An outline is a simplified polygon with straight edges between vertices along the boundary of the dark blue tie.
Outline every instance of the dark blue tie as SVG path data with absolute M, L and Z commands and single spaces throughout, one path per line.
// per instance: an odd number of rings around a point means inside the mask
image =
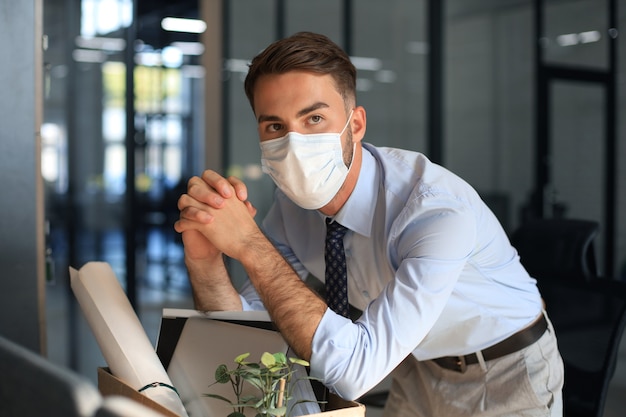
M 326 300 L 329 307 L 338 314 L 349 317 L 349 309 L 347 287 L 347 275 L 346 262 L 343 242 L 343 238 L 348 229 L 337 222 L 331 222 L 330 218 L 326 218 L 327 230 L 325 249 L 325 260 L 326 264 L 325 277 L 325 284 Z

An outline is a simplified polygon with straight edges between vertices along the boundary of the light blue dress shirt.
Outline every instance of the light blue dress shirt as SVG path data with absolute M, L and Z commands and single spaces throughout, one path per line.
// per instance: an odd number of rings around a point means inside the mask
M 364 312 L 355 323 L 327 309 L 312 340 L 311 373 L 344 398 L 357 398 L 376 385 L 411 353 L 419 360 L 472 353 L 497 343 L 531 323 L 541 312 L 542 304 L 535 280 L 525 271 L 499 222 L 474 189 L 459 177 L 442 167 L 431 162 L 421 153 L 389 148 L 376 147 L 364 143 L 362 167 L 355 189 L 334 219 L 350 229 L 344 240 L 349 281 L 349 302 Z M 293 203 L 277 189 L 275 201 L 263 223 L 264 231 L 302 278 L 310 274 L 324 280 L 324 262 L 325 216 L 315 210 L 304 210 Z M 264 309 L 261 301 L 250 284 L 241 291 L 245 309 Z

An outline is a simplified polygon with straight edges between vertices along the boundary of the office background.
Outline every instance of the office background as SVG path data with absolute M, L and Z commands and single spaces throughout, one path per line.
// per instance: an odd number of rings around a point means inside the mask
M 0 170 L 5 180 L 0 223 L 2 332 L 44 353 L 50 358 L 94 379 L 99 353 L 70 291 L 67 270 L 96 259 L 111 263 L 153 340 L 157 337 L 159 312 L 162 306 L 192 306 L 178 236 L 172 231 L 177 199 L 189 177 L 208 167 L 244 178 L 261 219 L 271 201 L 273 182 L 261 174 L 255 121 L 242 89 L 247 61 L 271 41 L 304 29 L 326 34 L 349 51 L 359 71 L 358 102 L 368 110 L 366 142 L 420 151 L 463 177 L 479 191 L 509 232 L 535 217 L 564 217 L 597 220 L 602 228 L 594 244 L 601 275 L 626 280 L 626 119 L 624 115 L 626 48 L 618 30 L 626 28 L 626 0 L 615 0 L 225 0 L 138 1 L 126 0 L 39 0 L 23 2 L 0 0 L 0 77 L 5 88 L 0 107 Z M 207 28 L 197 34 L 163 30 L 160 24 L 165 17 L 203 19 Z M 233 275 L 240 281 L 243 271 L 232 263 Z

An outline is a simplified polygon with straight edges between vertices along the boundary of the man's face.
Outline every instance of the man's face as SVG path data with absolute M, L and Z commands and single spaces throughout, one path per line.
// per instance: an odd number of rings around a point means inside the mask
M 260 142 L 281 137 L 290 132 L 297 132 L 301 134 L 332 133 L 340 133 L 348 121 L 343 98 L 335 87 L 334 81 L 330 75 L 323 75 L 301 71 L 294 71 L 283 74 L 265 75 L 259 78 L 255 86 L 254 95 L 254 107 L 258 124 Z M 349 125 L 342 137 L 342 146 L 344 154 L 344 161 L 349 166 L 353 151 L 351 130 Z
M 257 119 L 259 137 L 261 142 L 283 137 L 290 132 L 296 132 L 300 134 L 342 133 L 341 138 L 343 162 L 349 170 L 340 188 L 328 203 L 319 209 L 324 215 L 333 216 L 339 211 L 354 189 L 359 175 L 361 164 L 361 147 L 355 145 L 363 139 L 366 129 L 366 114 L 364 108 L 351 102 L 347 111 L 343 98 L 336 88 L 332 76 L 302 71 L 293 71 L 283 74 L 264 75 L 257 80 L 253 91 L 255 115 Z

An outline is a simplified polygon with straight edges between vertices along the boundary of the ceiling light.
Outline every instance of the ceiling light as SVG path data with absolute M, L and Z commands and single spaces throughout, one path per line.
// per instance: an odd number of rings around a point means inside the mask
M 226 70 L 231 72 L 247 74 L 249 67 L 249 61 L 241 59 L 231 59 L 226 60 L 225 65 Z
M 161 66 L 163 62 L 162 61 L 162 57 L 161 53 L 156 51 L 150 52 L 142 52 L 135 54 L 135 62 L 137 65 L 148 66 Z
M 90 37 L 92 38 L 78 36 L 75 40 L 76 45 L 81 48 L 90 49 L 96 49 L 110 51 L 124 51 L 126 44 L 126 40 L 119 38 L 95 37 Z
M 585 44 L 590 43 L 597 42 L 601 39 L 601 35 L 599 31 L 588 31 L 577 33 L 573 33 L 565 34 L 557 36 L 556 40 L 559 46 L 565 47 L 568 46 L 573 46 L 579 44 Z
M 106 61 L 106 55 L 104 52 L 97 50 L 79 49 L 75 49 L 72 53 L 72 57 L 76 62 L 93 63 L 102 63 Z
M 161 22 L 161 26 L 164 30 L 169 31 L 181 32 L 194 33 L 203 33 L 206 29 L 206 24 L 204 21 L 196 19 L 179 18 L 169 17 L 165 17 Z
M 170 45 L 177 48 L 185 55 L 202 55 L 204 51 L 204 45 L 199 42 L 174 42 Z
M 183 77 L 190 78 L 197 78 L 199 79 L 204 78 L 205 74 L 205 70 L 203 66 L 199 65 L 183 65 L 181 68 L 181 72 L 183 76 Z
M 565 47 L 566 46 L 572 46 L 578 44 L 578 34 L 574 33 L 569 33 L 571 34 L 567 34 L 559 35 L 556 39 L 557 43 L 561 46 Z
M 579 33 L 579 39 L 581 43 L 590 43 L 599 41 L 601 37 L 601 35 L 599 31 L 585 31 L 587 32 L 583 32 Z
M 382 62 L 379 58 L 361 57 L 357 57 L 353 56 L 350 57 L 351 61 L 356 68 L 356 69 L 360 70 L 379 71 L 382 67 Z

